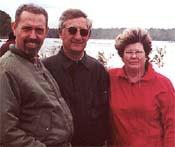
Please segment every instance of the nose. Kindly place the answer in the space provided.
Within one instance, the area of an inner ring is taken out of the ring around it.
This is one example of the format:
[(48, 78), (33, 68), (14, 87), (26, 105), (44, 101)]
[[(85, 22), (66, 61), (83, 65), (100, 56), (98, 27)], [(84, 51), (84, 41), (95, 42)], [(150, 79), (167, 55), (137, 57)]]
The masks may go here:
[(36, 31), (35, 30), (31, 30), (30, 37), (30, 38), (35, 39), (37, 38)]
[(131, 57), (136, 58), (137, 57), (136, 52), (132, 52)]
[(78, 30), (74, 36), (76, 39), (81, 39), (82, 37), (80, 33), (80, 30)]

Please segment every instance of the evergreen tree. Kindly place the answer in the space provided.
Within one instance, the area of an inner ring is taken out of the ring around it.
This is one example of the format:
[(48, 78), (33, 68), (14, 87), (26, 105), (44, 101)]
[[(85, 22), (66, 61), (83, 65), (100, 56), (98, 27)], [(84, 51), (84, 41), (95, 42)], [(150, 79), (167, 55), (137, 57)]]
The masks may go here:
[(12, 31), (11, 26), (11, 17), (9, 16), (10, 15), (5, 12), (1, 10), (0, 11), (0, 38), (7, 38), (8, 34)]

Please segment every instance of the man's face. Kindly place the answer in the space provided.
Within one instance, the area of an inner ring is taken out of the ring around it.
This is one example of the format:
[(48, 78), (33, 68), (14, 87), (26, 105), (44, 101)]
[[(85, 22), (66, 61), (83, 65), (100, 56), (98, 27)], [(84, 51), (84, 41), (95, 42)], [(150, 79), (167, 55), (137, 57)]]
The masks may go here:
[(87, 20), (85, 18), (81, 17), (80, 18), (70, 19), (64, 22), (64, 28), (61, 30), (60, 35), (61, 40), (62, 38), (63, 43), (63, 47), (66, 53), (67, 52), (68, 52), (72, 54), (81, 54), (84, 50), (85, 48), (90, 35), (90, 30), (88, 30)]
[(16, 47), (24, 52), (28, 55), (32, 57), (36, 56), (38, 53), (39, 49), (40, 49), (47, 34), (48, 29), (47, 28), (46, 23), (46, 19), (44, 15), (42, 14), (35, 14), (25, 11), (23, 11), (18, 22), (14, 22), (12, 25), (13, 30), (16, 37)]

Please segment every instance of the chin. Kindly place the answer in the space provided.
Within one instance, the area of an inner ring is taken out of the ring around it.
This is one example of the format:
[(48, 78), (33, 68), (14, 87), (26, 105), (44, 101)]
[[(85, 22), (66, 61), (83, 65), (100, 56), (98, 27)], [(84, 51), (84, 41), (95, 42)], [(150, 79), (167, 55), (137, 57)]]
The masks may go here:
[(72, 50), (72, 52), (71, 50), (72, 54), (76, 55), (80, 55), (83, 51), (84, 50)]
[(76, 51), (80, 50), (78, 51), (83, 50), (84, 50), (85, 46), (81, 44), (72, 44), (71, 46), (72, 50), (78, 50)]
[(27, 52), (28, 55), (34, 57), (37, 55), (39, 50), (37, 49), (29, 49)]
[(85, 48), (72, 48), (72, 51), (82, 52), (84, 49)]
[(128, 66), (130, 69), (137, 70), (141, 67), (136, 65), (134, 66)]
[(80, 47), (82, 48), (78, 47), (73, 48), (75, 47), (73, 47), (71, 50), (73, 51), (71, 52), (80, 52), (84, 51), (84, 48)]

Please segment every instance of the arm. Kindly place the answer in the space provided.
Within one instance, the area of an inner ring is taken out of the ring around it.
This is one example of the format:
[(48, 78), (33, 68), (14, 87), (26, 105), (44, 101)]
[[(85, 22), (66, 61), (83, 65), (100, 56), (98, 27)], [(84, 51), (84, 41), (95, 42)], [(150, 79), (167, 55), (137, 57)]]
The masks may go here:
[(98, 83), (100, 91), (99, 93), (102, 95), (98, 96), (103, 99), (104, 99), (104, 106), (106, 117), (105, 119), (106, 123), (105, 121), (106, 125), (106, 128), (103, 129), (106, 129), (106, 142), (109, 146), (112, 145), (111, 142), (112, 144), (111, 139), (111, 131), (112, 127), (111, 129), (110, 117), (109, 102), (110, 95), (109, 92), (109, 77), (108, 73), (105, 68), (102, 68), (100, 72), (99, 71), (100, 75), (99, 77), (100, 79)]
[(34, 137), (28, 135), (24, 130), (20, 129), (20, 109), (21, 103), (20, 90), (22, 89), (19, 89), (17, 83), (14, 78), (7, 73), (1, 69), (0, 74), (0, 145), (7, 147), (45, 147), (47, 146), (34, 138)]
[(3, 44), (0, 48), (0, 57), (6, 53), (9, 49), (9, 45), (12, 43), (14, 43), (14, 41), (8, 40), (7, 41), (7, 42)]
[(170, 82), (165, 86), (169, 89), (167, 91), (160, 94), (159, 95), (159, 99), (161, 115), (162, 116), (161, 119), (163, 125), (164, 137), (164, 147), (171, 147), (175, 146), (175, 92), (173, 87)]

